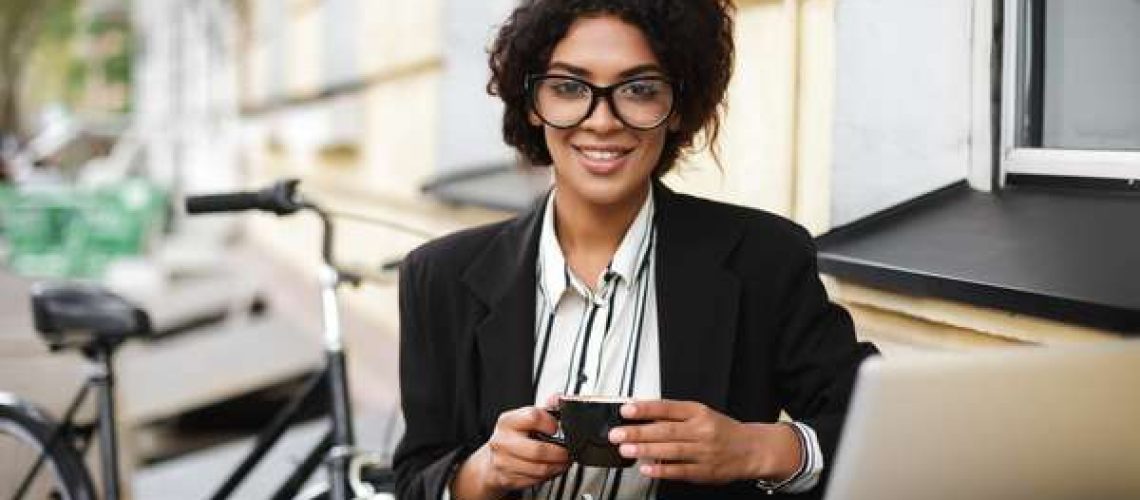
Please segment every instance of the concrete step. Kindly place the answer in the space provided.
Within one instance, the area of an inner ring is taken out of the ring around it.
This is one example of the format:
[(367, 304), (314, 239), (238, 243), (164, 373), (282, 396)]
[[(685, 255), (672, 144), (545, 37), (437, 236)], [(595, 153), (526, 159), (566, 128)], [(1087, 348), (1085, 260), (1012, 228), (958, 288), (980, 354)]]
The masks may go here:
[(315, 334), (301, 330), (295, 323), (282, 316), (273, 315), (229, 323), (152, 342), (131, 343), (124, 346), (119, 357), (119, 377), (122, 400), (122, 418), (127, 422), (137, 425), (169, 417), (216, 402), (264, 388), (281, 381), (298, 377), (321, 366), (323, 357), (319, 338)]
[[(133, 477), (134, 499), (199, 500), (210, 496), (254, 445), (254, 439), (250, 437), (138, 469)], [(328, 430), (328, 422), (321, 419), (299, 425), (290, 430), (231, 496), (236, 499), (255, 498), (269, 498)], [(396, 411), (385, 414), (357, 414), (355, 421), (355, 428), (360, 449), (374, 453), (382, 459), (389, 460), (403, 429), (403, 423)], [(317, 472), (302, 491), (311, 490), (324, 484), (326, 475), (323, 469)]]

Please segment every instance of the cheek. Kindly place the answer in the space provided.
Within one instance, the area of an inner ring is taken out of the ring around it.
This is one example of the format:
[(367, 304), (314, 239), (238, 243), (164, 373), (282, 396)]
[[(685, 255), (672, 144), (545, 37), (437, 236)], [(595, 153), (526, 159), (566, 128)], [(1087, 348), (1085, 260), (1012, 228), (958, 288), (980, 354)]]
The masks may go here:
[(642, 143), (646, 146), (646, 151), (651, 157), (656, 158), (660, 155), (664, 147), (666, 136), (666, 130), (663, 128), (650, 133), (642, 137)]
[(544, 126), (544, 136), (547, 147), (553, 155), (565, 154), (568, 149), (567, 138), (566, 139), (567, 133), (564, 131)]

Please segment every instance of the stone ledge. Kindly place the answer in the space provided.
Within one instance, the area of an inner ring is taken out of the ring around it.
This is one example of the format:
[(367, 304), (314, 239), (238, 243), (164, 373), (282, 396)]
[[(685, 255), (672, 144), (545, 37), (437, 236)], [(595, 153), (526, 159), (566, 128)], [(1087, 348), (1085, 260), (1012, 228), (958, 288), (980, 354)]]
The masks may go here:
[(824, 279), (833, 300), (842, 304), (851, 311), (861, 335), (882, 339), (891, 344), (908, 345), (922, 350), (985, 347), (1022, 343), (1051, 345), (1102, 341), (1122, 338), (1117, 333), (994, 309), (980, 307), (939, 299), (898, 294), (839, 280), (825, 275)]

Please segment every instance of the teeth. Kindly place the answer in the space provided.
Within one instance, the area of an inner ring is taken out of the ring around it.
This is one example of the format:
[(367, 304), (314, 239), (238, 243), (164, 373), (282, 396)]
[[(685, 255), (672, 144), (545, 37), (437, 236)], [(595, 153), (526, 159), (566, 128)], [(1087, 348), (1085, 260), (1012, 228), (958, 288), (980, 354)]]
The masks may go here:
[(604, 161), (614, 160), (625, 155), (625, 151), (604, 150), (580, 149), (581, 153), (588, 158), (593, 160)]

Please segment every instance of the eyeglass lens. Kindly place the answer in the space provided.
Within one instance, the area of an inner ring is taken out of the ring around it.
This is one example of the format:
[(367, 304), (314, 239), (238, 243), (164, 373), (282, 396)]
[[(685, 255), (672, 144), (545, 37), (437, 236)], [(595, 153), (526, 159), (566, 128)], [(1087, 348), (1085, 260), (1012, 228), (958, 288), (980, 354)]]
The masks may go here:
[[(597, 105), (593, 104), (601, 89), (576, 79), (567, 77), (548, 76), (536, 79), (534, 90), (534, 109), (544, 121), (555, 127), (573, 127), (583, 122)], [(673, 105), (673, 89), (666, 80), (655, 78), (645, 78), (626, 81), (612, 87), (611, 100), (612, 110), (622, 122), (633, 128), (645, 129), (657, 127), (668, 117)]]

